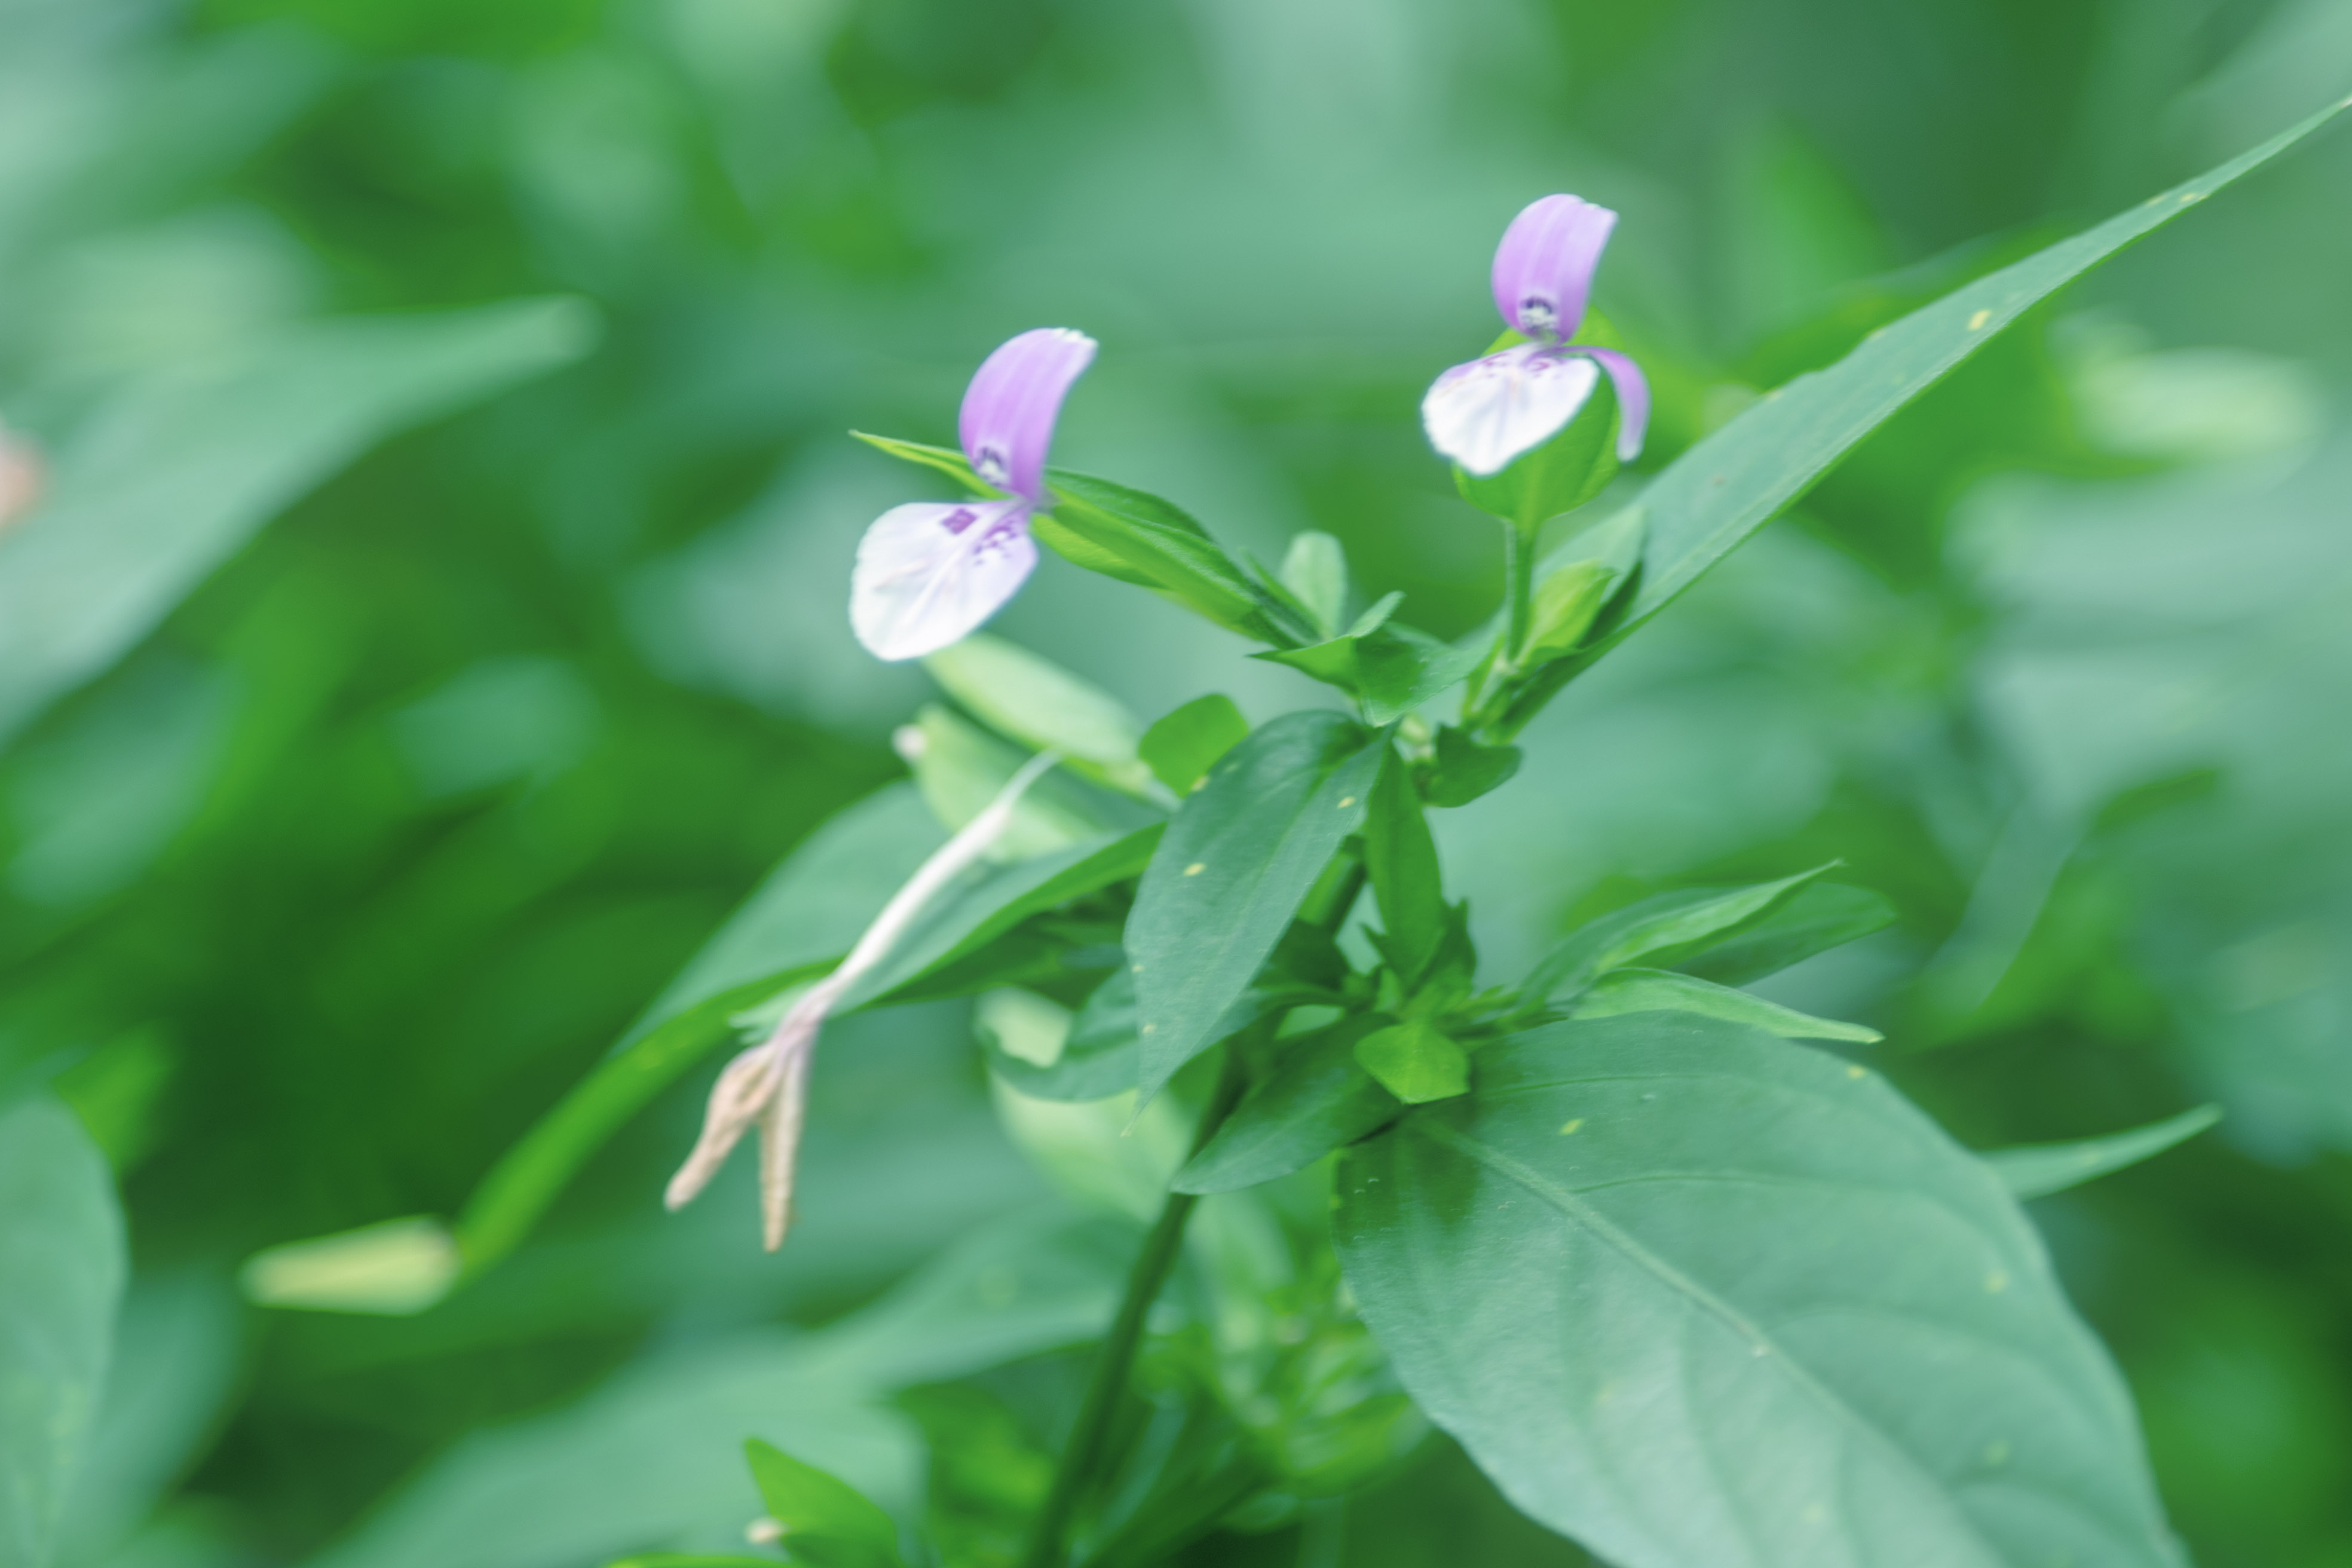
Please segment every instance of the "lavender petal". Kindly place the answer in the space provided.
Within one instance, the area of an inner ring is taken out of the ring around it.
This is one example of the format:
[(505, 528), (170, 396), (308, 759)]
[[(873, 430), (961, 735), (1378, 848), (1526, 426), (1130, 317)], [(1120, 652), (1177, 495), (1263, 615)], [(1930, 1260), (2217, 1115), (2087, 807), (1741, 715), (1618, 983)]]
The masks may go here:
[(1036, 562), (1036, 548), (1028, 532), (1029, 501), (1013, 500), (958, 503), (916, 503), (894, 508), (872, 523), (860, 544), (852, 579), (850, 611), (853, 629), (867, 649), (887, 661), (919, 658), (959, 640), (982, 624), (1015, 593)]
[(1492, 268), (1492, 289), (1498, 310), (1516, 331), (1542, 342), (1562, 342), (1574, 336), (1585, 312), (1592, 275), (1618, 216), (1614, 212), (1564, 194), (1544, 197), (1524, 209), (1511, 224), (1498, 247)]
[(1598, 362), (1612, 378), (1621, 409), (1616, 454), (1621, 462), (1632, 462), (1643, 449), (1651, 410), (1651, 397), (1644, 375), (1633, 361), (1620, 351), (1598, 348), (1584, 348), (1577, 351)]
[(960, 423), (961, 443), (976, 473), (985, 481), (1037, 505), (1043, 502), (1042, 475), (1060, 406), (1068, 388), (1091, 363), (1097, 344), (1085, 334), (1067, 329), (1036, 329), (1018, 335), (995, 350), (975, 373), (962, 402)]
[(1601, 368), (1582, 353), (1568, 353), (1538, 343), (1509, 348), (1444, 372), (1424, 397), (1422, 412), (1428, 437), (1434, 448), (1476, 477), (1490, 477), (1561, 430), (1584, 405), (1600, 381)]

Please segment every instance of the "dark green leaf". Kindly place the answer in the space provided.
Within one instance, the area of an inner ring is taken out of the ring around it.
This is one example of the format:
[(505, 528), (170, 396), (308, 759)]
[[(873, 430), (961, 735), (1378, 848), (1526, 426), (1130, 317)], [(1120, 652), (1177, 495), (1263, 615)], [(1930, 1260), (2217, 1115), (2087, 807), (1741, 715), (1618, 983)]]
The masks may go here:
[(2149, 1125), (2110, 1135), (2075, 1142), (2016, 1147), (1988, 1152), (1981, 1156), (2012, 1194), (2021, 1198), (2039, 1197), (2064, 1190), (2137, 1163), (2175, 1146), (2221, 1121), (2222, 1113), (2219, 1106), (2205, 1105)]
[(45, 1094), (0, 1108), (0, 1563), (10, 1568), (46, 1568), (53, 1552), (68, 1495), (99, 1410), (126, 1267), (123, 1227), (108, 1164), (70, 1111)]
[(1164, 593), (1217, 624), (1255, 639), (1286, 645), (1310, 640), (1308, 628), (1286, 625), (1292, 616), (1255, 584), (1189, 514), (1160, 498), (1109, 481), (1061, 469), (1047, 470), (1055, 496), (1054, 510), (1032, 519), (1033, 533), (1076, 564)]
[(1216, 765), (1206, 786), (1185, 799), (1145, 874), (1125, 933), (1128, 954), (1136, 974), (1143, 1045), (1141, 1086), (1148, 1099), (1183, 1064), (1215, 1041), (1214, 1027), (1246, 990), (1344, 839), (1360, 827), (1386, 743), (1336, 712), (1308, 711), (1283, 716), (1257, 731)]
[(1376, 1030), (1359, 1040), (1352, 1049), (1356, 1061), (1392, 1095), (1407, 1104), (1423, 1104), (1459, 1096), (1468, 1089), (1469, 1059), (1461, 1046), (1425, 1021), (1409, 1019), (1402, 1023)]
[(1875, 891), (1843, 884), (1811, 882), (1755, 924), (1681, 962), (1678, 966), (1687, 973), (1725, 984), (1741, 985), (1784, 969), (1811, 956), (1892, 925), (1896, 917), (1893, 906)]
[(1817, 1568), (1825, 1563), (2041, 1568), (2056, 1562), (2170, 1568), (2181, 1561), (2165, 1529), (2122, 1380), (2064, 1299), (2038, 1238), (1995, 1178), (1872, 1073), (1755, 1030), (1681, 1014), (1553, 1024), (1483, 1048), (1475, 1094), (1421, 1110), (1341, 1157), (1335, 1229), (1351, 1289), (1419, 1405), (1463, 1443), (1518, 1508), (1623, 1568)]
[(1200, 787), (1213, 765), (1250, 733), (1247, 721), (1229, 698), (1213, 693), (1187, 702), (1159, 720), (1146, 731), (1139, 745), (1139, 753), (1156, 776), (1181, 799)]
[(746, 1456), (770, 1515), (785, 1528), (782, 1544), (791, 1561), (812, 1564), (814, 1568), (887, 1568), (901, 1562), (897, 1527), (887, 1513), (850, 1485), (758, 1439), (746, 1442)]
[(1364, 826), (1364, 861), (1381, 913), (1384, 936), (1383, 950), (1406, 987), (1417, 983), (1447, 931), (1447, 910), (1444, 900), (1438, 856), (1402, 757), (1391, 748), (1384, 756)]
[(1358, 694), (1369, 722), (1384, 725), (1398, 720), (1465, 680), (1488, 655), (1486, 646), (1475, 642), (1468, 646), (1451, 645), (1387, 618), (1402, 595), (1394, 594), (1376, 605), (1344, 636), (1302, 648), (1270, 650), (1252, 657), (1289, 665), (1323, 681)]
[(1652, 966), (1666, 966), (1733, 936), (1766, 916), (1799, 889), (1837, 863), (1832, 862), (1775, 882), (1731, 889), (1714, 888), (1681, 889), (1660, 894), (1602, 916), (1570, 933), (1540, 961), (1521, 989), (1528, 1004), (1573, 995), (1607, 970), (1644, 959)]
[(1380, 1026), (1376, 1016), (1360, 1016), (1308, 1036), (1278, 1043), (1280, 1054), (1270, 1076), (1252, 1089), (1211, 1140), (1178, 1173), (1171, 1184), (1177, 1192), (1205, 1194), (1234, 1190), (1277, 1178), (1306, 1166), (1331, 1151), (1375, 1131), (1399, 1114), (1399, 1101), (1374, 1080), (1354, 1058), (1355, 1043)]
[(1864, 1044), (1874, 1044), (1885, 1038), (1878, 1031), (1858, 1025), (1814, 1017), (1745, 992), (1670, 971), (1628, 967), (1607, 971), (1578, 996), (1570, 1016), (1581, 1019), (1647, 1012), (1677, 1010), (1748, 1026), (1785, 1037), (1835, 1040)]
[(893, 458), (941, 473), (978, 497), (1001, 498), (1005, 493), (979, 480), (965, 456), (959, 450), (898, 439), (853, 430), (852, 437)]
[(147, 377), (100, 409), (56, 456), (44, 504), (0, 540), (0, 743), (57, 696), (100, 672), (143, 636), (188, 591), (278, 511), (391, 432), (444, 413), (582, 356), (598, 333), (594, 313), (581, 300), (535, 299), (435, 315), (327, 321), (291, 329), (227, 361)]

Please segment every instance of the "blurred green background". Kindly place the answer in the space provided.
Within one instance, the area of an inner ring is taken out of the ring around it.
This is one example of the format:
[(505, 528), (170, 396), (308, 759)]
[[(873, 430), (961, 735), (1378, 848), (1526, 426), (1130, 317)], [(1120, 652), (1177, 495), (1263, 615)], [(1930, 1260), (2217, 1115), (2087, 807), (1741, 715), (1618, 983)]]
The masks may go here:
[[(843, 605), (861, 528), (925, 482), (845, 438), (850, 427), (944, 441), (970, 367), (1014, 331), (1067, 323), (1105, 344), (1062, 423), (1056, 460), (1164, 492), (1262, 556), (1310, 525), (1343, 538), (1366, 587), (1450, 635), (1492, 605), (1500, 544), (1419, 439), (1421, 389), (1491, 337), (1490, 247), (1526, 200), (1570, 189), (1623, 213), (1597, 297), (1660, 388), (1652, 468), (1757, 395), (1953, 283), (2240, 150), (2352, 87), (2347, 0), (0, 0), (0, 415), (45, 496), (0, 542), (0, 1079), (56, 1078), (124, 1175), (137, 1270), (109, 1414), (72, 1521), (67, 1568), (560, 1564), (649, 1544), (608, 1478), (638, 1466), (677, 1519), (740, 1519), (739, 1479), (659, 1470), (680, 1423), (736, 1427), (789, 1392), (774, 1369), (940, 1247), (1048, 1190), (997, 1129), (961, 1004), (853, 1018), (827, 1037), (799, 1232), (778, 1260), (753, 1248), (745, 1173), (676, 1219), (656, 1199), (696, 1120), (698, 1079), (625, 1132), (520, 1258), (418, 1319), (268, 1313), (241, 1302), (235, 1269), (256, 1248), (401, 1215), (452, 1212), (490, 1162), (604, 1051), (767, 868), (833, 813), (903, 771), (886, 742), (930, 689), (856, 647)], [(1903, 910), (1900, 928), (1777, 981), (1780, 1000), (1885, 1026), (1894, 1075), (1972, 1146), (2087, 1136), (2215, 1100), (2222, 1128), (2147, 1167), (2035, 1206), (2077, 1298), (2126, 1367), (2177, 1524), (2212, 1568), (2352, 1566), (2352, 138), (2335, 133), (2129, 255), (1971, 363), (1538, 722), (1520, 783), (1441, 826), (1494, 973), (1512, 973), (1567, 921), (1667, 885), (1780, 875), (1834, 856)], [(1321, 691), (1172, 608), (1051, 560), (995, 629), (1100, 680), (1150, 718), (1207, 689), (1266, 719)], [(1351, 1512), (1332, 1563), (1576, 1562), (1434, 1447)]]

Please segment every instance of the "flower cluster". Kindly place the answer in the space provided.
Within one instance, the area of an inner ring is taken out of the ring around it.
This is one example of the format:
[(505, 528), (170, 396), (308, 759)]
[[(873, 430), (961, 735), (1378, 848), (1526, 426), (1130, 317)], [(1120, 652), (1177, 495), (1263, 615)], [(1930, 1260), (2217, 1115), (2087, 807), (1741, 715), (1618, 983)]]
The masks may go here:
[[(1076, 330), (1038, 328), (1007, 341), (983, 362), (966, 392), (960, 421), (961, 445), (976, 479), (998, 495), (962, 502), (902, 504), (874, 521), (860, 545), (852, 578), (851, 621), (860, 641), (881, 659), (904, 660), (938, 651), (975, 630), (1013, 596), (1036, 563), (1029, 520), (1053, 504), (1044, 468), (1064, 396), (1094, 358), (1097, 342)], [(1423, 401), (1423, 422), (1433, 447), (1473, 476), (1490, 477), (1551, 439), (1585, 407), (1604, 373), (1614, 384), (1620, 413), (1618, 457), (1630, 461), (1641, 449), (1650, 404), (1645, 380), (1634, 363), (1620, 351), (1572, 342), (1583, 322), (1591, 279), (1616, 219), (1615, 213), (1567, 194), (1532, 203), (1509, 225), (1493, 262), (1492, 283), (1496, 307), (1518, 341), (1442, 374)]]

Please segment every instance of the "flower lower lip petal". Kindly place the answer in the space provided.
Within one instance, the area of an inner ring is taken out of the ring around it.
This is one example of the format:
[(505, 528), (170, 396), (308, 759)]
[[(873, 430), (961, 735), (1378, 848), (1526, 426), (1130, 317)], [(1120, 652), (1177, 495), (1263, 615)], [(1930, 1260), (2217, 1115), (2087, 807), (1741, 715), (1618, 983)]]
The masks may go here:
[(1583, 405), (1598, 383), (1601, 370), (1591, 358), (1531, 344), (1513, 347), (1444, 372), (1423, 399), (1423, 415), (1429, 438), (1437, 450), (1474, 475), (1488, 478), (1561, 430)]
[(920, 657), (960, 640), (992, 616), (1017, 590), (1034, 565), (1037, 550), (1027, 531), (1028, 502), (1017, 500), (978, 503), (916, 503), (895, 508), (872, 524), (860, 545), (852, 581), (851, 620), (861, 642), (881, 659), (900, 660)]

